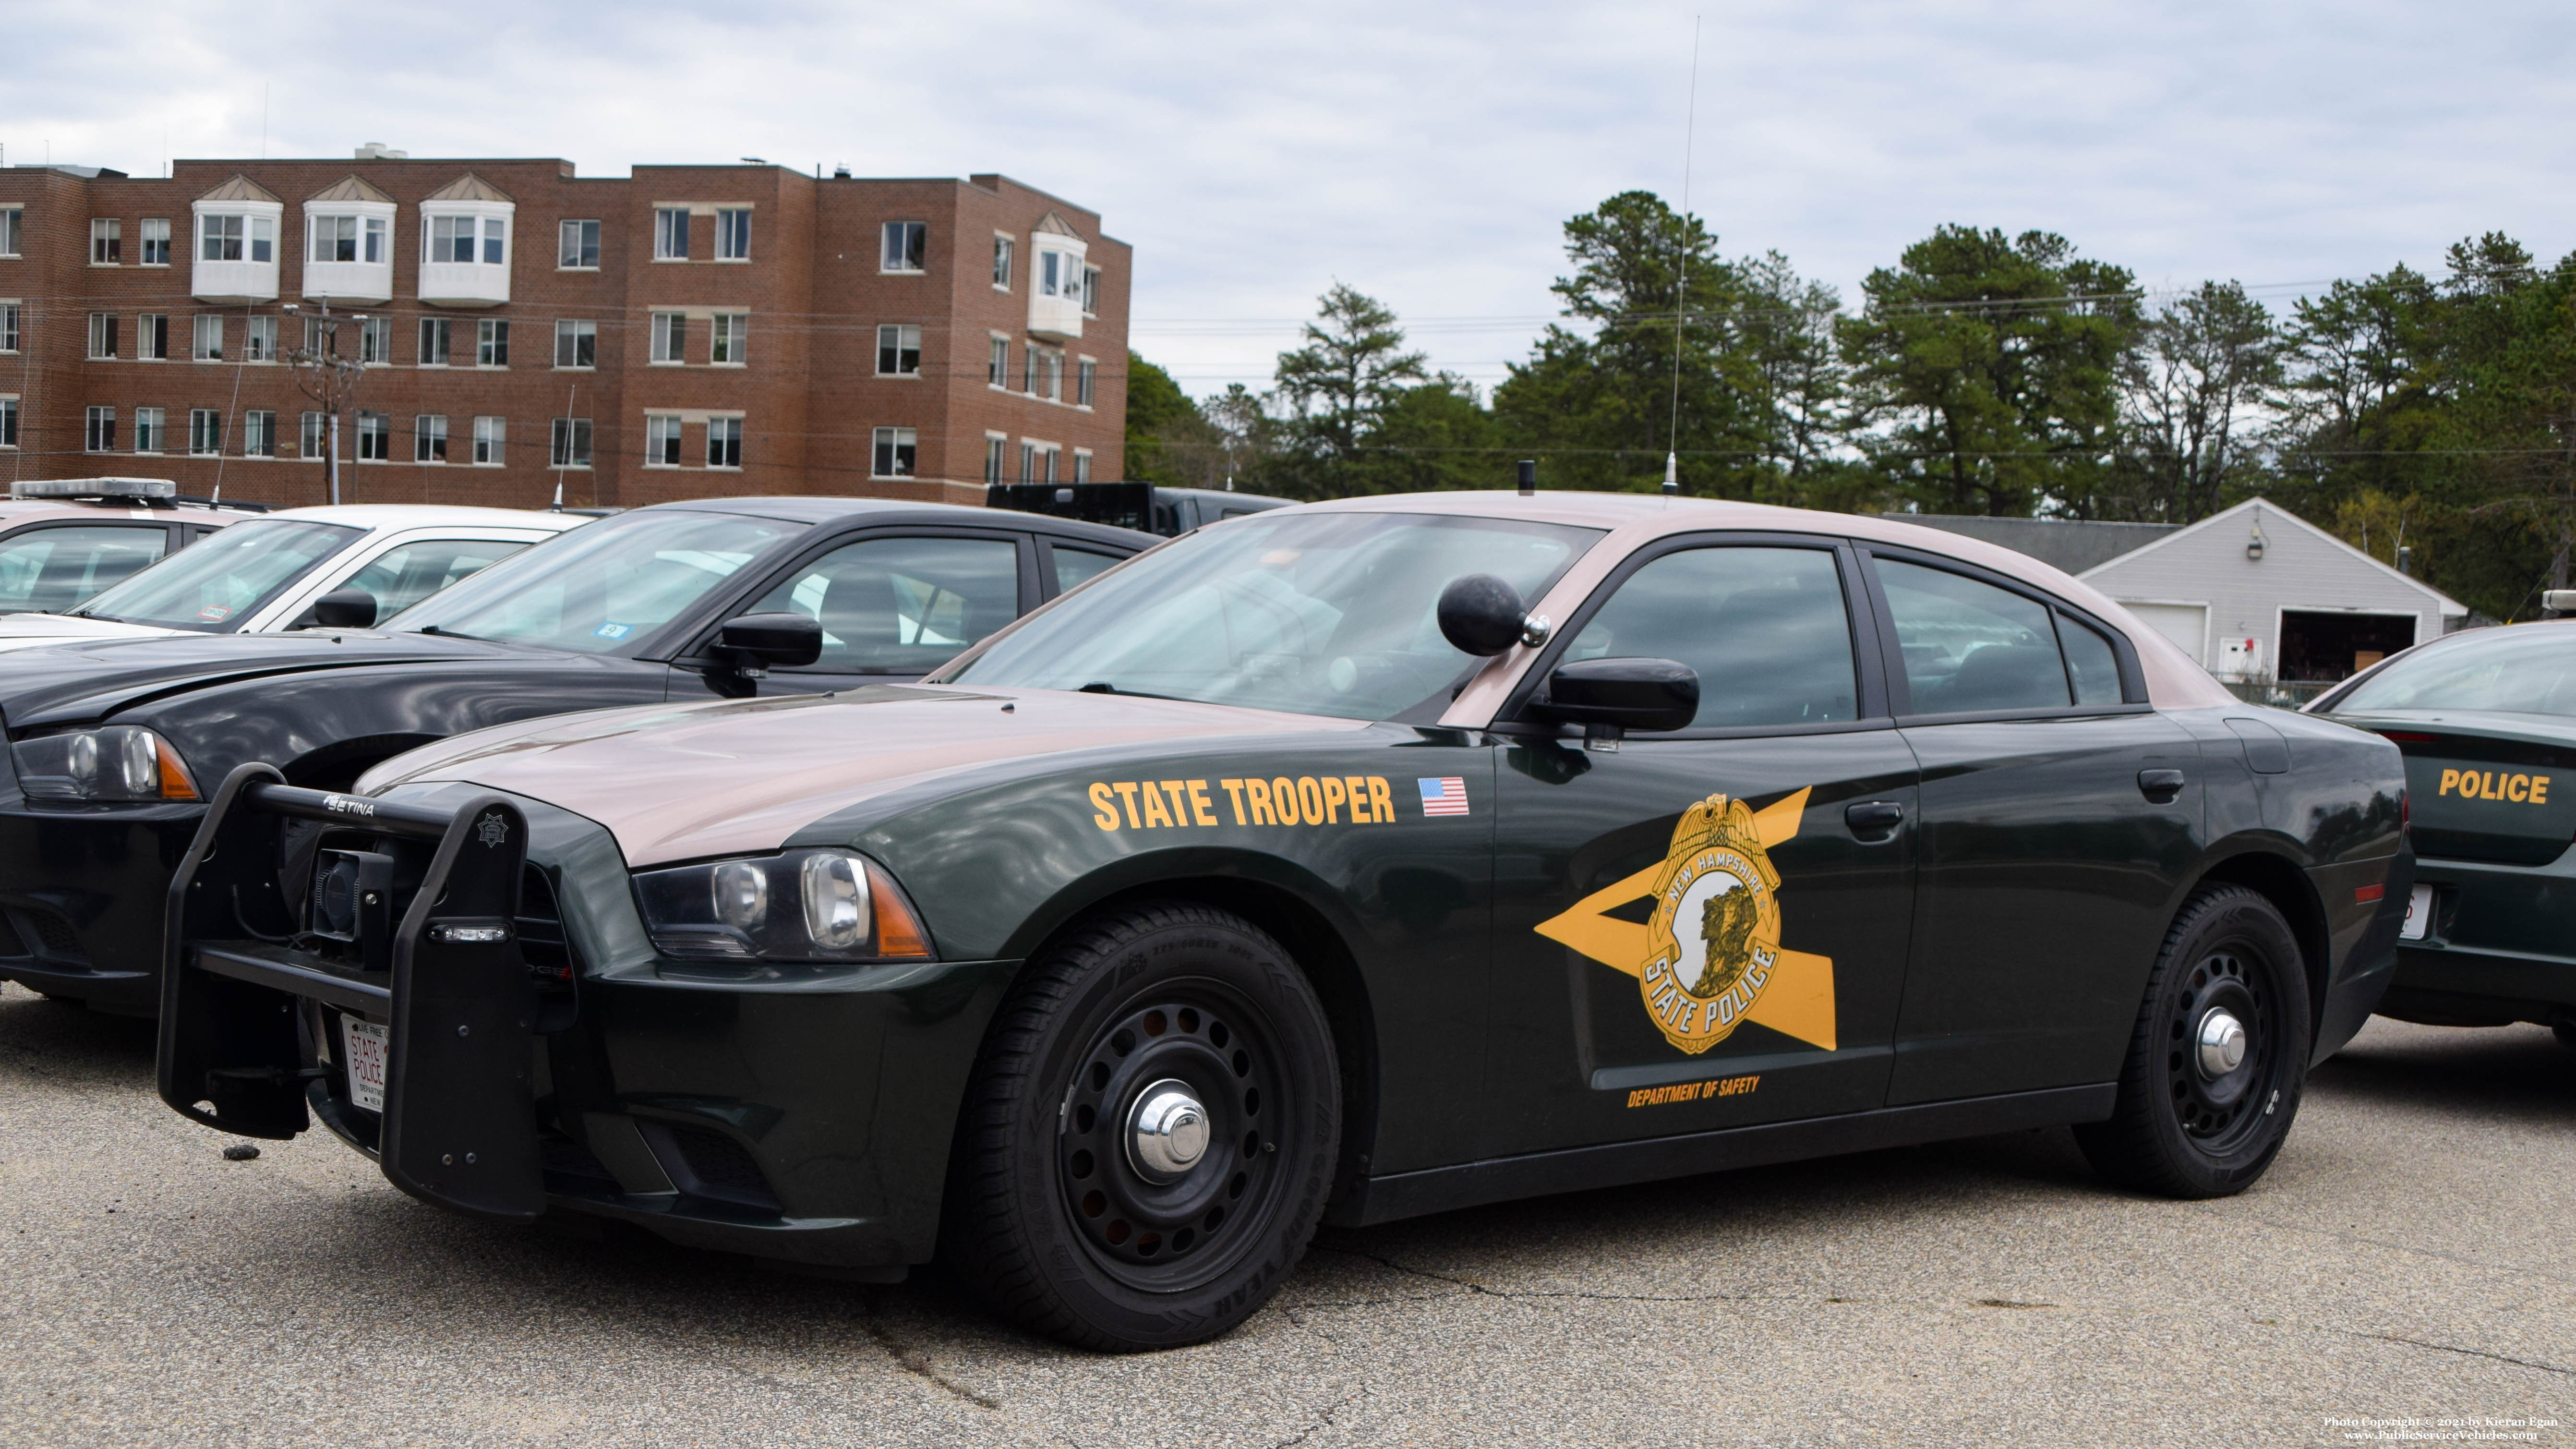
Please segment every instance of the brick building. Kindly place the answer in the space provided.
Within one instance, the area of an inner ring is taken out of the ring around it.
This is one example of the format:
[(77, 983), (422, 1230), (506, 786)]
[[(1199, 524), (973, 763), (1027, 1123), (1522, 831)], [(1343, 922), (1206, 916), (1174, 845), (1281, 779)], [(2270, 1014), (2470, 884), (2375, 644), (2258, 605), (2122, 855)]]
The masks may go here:
[(325, 501), (325, 423), (288, 356), (329, 336), (336, 352), (366, 364), (339, 435), (344, 501), (542, 506), (561, 480), (565, 502), (630, 505), (721, 494), (835, 493), (978, 502), (984, 482), (1121, 478), (1130, 248), (1101, 233), (1098, 215), (994, 174), (955, 180), (821, 179), (776, 166), (638, 166), (628, 179), (581, 179), (561, 160), (414, 160), (370, 146), (353, 161), (178, 161), (167, 180), (61, 165), (0, 170), (0, 480), (137, 474), (177, 479), (183, 491), (295, 505)]

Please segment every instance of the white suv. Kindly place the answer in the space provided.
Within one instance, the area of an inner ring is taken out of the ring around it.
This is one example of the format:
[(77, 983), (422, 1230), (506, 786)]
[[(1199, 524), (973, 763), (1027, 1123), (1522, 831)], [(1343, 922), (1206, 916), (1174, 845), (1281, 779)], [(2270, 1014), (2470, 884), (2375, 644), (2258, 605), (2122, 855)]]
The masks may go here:
[(372, 620), (381, 620), (519, 549), (590, 521), (589, 515), (423, 505), (344, 505), (292, 509), (243, 520), (127, 577), (65, 614), (21, 613), (0, 617), (0, 650), (116, 638), (197, 633), (275, 632), (324, 623), (364, 626), (367, 599), (373, 599)]

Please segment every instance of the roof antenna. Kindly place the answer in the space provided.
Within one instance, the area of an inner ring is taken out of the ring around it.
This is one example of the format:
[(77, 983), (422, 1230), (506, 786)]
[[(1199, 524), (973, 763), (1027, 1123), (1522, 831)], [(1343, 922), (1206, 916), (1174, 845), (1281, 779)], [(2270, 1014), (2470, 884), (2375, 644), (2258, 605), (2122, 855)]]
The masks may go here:
[(1679, 376), (1687, 311), (1687, 290), (1689, 203), (1695, 123), (1696, 76), (1700, 49), (1701, 18), (1695, 14), (1693, 52), (1688, 107), (1686, 114), (1685, 155), (1680, 222), (1679, 274), (1676, 296), (1676, 329), (1669, 418), (1667, 465), (1662, 487), (1662, 493), (1670, 497), (1679, 493), (1677, 458)]

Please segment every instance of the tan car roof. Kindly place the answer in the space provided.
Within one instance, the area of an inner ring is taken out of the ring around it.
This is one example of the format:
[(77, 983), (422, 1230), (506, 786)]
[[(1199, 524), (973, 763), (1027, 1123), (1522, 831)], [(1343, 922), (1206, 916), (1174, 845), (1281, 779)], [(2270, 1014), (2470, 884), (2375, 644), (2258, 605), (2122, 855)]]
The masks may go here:
[(199, 507), (146, 508), (137, 506), (43, 499), (0, 499), (0, 533), (31, 523), (66, 520), (186, 522), (203, 526), (219, 527), (257, 515)]
[[(2048, 592), (2105, 620), (2124, 633), (2136, 649), (2152, 703), (2165, 709), (2234, 704), (2234, 697), (2177, 647), (2098, 590), (2032, 557), (1982, 541), (1877, 517), (1694, 498), (1620, 493), (1476, 491), (1365, 497), (1303, 505), (1333, 511), (1465, 515), (1609, 529), (1608, 538), (1583, 555), (1531, 610), (1561, 624), (1635, 549), (1667, 535), (1725, 529), (1801, 533), (1901, 544), (1980, 566)], [(1476, 729), (1490, 724), (1540, 650), (1517, 645), (1486, 662), (1441, 718), (1443, 725)]]

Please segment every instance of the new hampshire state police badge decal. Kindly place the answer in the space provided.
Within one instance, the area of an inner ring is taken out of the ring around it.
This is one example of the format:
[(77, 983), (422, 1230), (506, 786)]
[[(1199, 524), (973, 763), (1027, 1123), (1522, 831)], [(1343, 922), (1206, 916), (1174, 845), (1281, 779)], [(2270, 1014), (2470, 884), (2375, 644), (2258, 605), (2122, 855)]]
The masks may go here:
[[(1782, 948), (1781, 880), (1768, 851), (1797, 834), (1809, 791), (1801, 789), (1757, 811), (1742, 799), (1714, 793), (1682, 811), (1665, 859), (1585, 898), (1534, 929), (1591, 959), (1637, 977), (1644, 1010), (1671, 1046), (1690, 1056), (1707, 1052), (1748, 1020), (1830, 1051), (1837, 1041), (1831, 958)], [(1652, 912), (1641, 927), (1627, 908), (1642, 899), (1652, 899)]]

